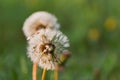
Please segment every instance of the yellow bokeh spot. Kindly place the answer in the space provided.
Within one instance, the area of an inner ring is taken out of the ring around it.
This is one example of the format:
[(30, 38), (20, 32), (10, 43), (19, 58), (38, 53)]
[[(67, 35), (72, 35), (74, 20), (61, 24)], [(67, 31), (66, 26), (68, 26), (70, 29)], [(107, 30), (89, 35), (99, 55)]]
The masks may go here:
[(107, 19), (106, 20), (104, 25), (106, 29), (107, 30), (111, 31), (116, 29), (117, 25), (117, 21), (113, 18), (112, 17)]
[(100, 35), (100, 31), (98, 29), (94, 28), (92, 29), (90, 29), (88, 33), (88, 38), (93, 41), (97, 41), (99, 39)]

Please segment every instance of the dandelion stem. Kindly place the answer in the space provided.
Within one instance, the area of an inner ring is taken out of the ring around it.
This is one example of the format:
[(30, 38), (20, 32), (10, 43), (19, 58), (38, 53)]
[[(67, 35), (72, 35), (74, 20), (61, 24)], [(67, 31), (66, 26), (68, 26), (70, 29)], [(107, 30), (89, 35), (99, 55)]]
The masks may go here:
[(47, 70), (45, 67), (42, 74), (42, 80), (45, 80), (45, 78)]
[(56, 69), (54, 71), (54, 80), (58, 80), (58, 65), (56, 63)]
[(32, 74), (33, 80), (37, 80), (37, 68), (38, 64), (37, 63), (33, 63), (33, 70)]

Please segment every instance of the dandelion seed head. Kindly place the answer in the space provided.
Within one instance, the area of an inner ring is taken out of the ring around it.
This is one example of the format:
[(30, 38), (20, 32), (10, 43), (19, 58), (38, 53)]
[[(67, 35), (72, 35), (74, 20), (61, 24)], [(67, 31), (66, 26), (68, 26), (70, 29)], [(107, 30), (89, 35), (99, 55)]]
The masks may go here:
[(67, 37), (68, 36), (66, 36), (61, 32), (60, 31), (55, 29), (51, 29), (47, 28), (48, 29), (42, 29), (38, 30), (35, 34), (29, 37), (28, 38), (28, 57), (30, 57), (33, 62), (37, 62), (41, 68), (46, 68), (48, 70), (54, 70), (55, 68), (55, 62), (56, 64), (59, 57), (56, 55), (62, 53), (68, 46), (69, 48), (69, 41)]
[(57, 18), (53, 15), (47, 12), (41, 11), (37, 12), (34, 13), (25, 20), (23, 27), (23, 31), (26, 37), (28, 37), (32, 35), (37, 31), (42, 28), (48, 28), (55, 29), (59, 29), (59, 24), (57, 22)]

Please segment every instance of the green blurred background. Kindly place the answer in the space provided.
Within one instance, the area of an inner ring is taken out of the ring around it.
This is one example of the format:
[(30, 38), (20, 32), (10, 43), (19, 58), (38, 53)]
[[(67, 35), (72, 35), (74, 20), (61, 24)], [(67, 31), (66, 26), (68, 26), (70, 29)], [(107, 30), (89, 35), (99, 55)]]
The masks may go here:
[[(71, 48), (70, 46), (71, 55), (72, 53), (71, 57), (67, 62), (65, 70), (62, 72), (60, 72), (59, 76), (60, 80), (120, 80), (120, 47), (120, 0), (0, 0), (0, 80), (32, 80), (32, 63), (29, 58), (27, 58), (26, 52), (26, 48), (27, 46), (25, 36), (23, 35), (22, 28), (24, 22), (26, 18), (34, 12), (39, 11), (47, 11), (53, 14), (55, 14), (58, 19), (59, 23), (61, 24), (61, 28), (62, 32), (68, 36), (70, 40)], [(48, 71), (47, 78), (47, 80), (53, 80), (51, 75), (52, 71)], [(39, 74), (38, 72), (39, 80), (40, 80), (42, 70), (39, 67)]]

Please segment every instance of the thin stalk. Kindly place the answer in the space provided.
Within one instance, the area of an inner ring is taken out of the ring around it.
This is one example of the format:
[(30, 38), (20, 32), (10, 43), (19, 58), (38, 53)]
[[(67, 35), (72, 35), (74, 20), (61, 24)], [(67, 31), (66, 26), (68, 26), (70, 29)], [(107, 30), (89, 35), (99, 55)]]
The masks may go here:
[(37, 63), (33, 63), (33, 67), (32, 78), (33, 80), (37, 80), (37, 72), (38, 64)]
[(42, 80), (45, 80), (47, 69), (45, 67), (43, 70), (42, 76)]
[(58, 64), (56, 64), (56, 69), (54, 71), (54, 80), (58, 80)]

